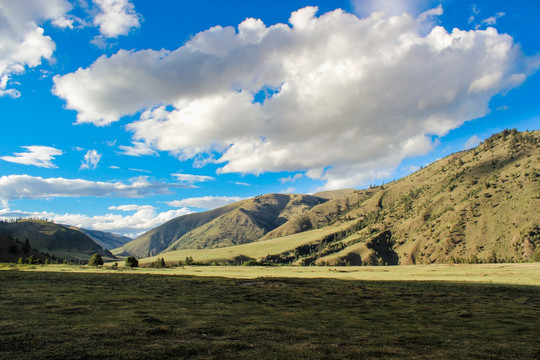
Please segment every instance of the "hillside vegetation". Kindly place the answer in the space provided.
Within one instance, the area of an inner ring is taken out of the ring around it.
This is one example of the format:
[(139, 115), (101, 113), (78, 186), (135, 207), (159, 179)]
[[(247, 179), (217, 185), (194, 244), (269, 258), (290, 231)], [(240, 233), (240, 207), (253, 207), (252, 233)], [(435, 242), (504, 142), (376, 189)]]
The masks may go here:
[[(506, 130), (487, 139), (477, 148), (453, 154), (426, 167), (409, 176), (386, 185), (363, 190), (348, 190), (334, 196), (316, 197), (323, 200), (316, 204), (312, 202), (300, 211), (291, 212), (289, 217), (277, 217), (284, 223), (272, 222), (277, 227), (266, 226), (265, 230), (252, 231), (250, 237), (243, 237), (243, 223), (227, 211), (219, 210), (228, 217), (216, 218), (182, 235), (185, 242), (173, 240), (162, 256), (175, 261), (185, 255), (201, 261), (233, 261), (243, 256), (264, 263), (351, 265), (382, 265), (443, 263), (514, 262), (540, 260), (540, 131), (520, 133), (514, 130)], [(228, 206), (242, 213), (240, 204), (248, 204), (263, 199), (265, 203), (279, 195), (267, 195)], [(280, 245), (281, 252), (269, 252), (264, 256), (255, 248), (264, 249), (268, 240)], [(249, 241), (258, 241), (248, 247), (227, 246)], [(253, 222), (245, 221), (245, 228), (255, 229)], [(212, 252), (200, 249), (213, 247)], [(199, 251), (188, 251), (195, 246)]]
[(197, 249), (225, 247), (253, 242), (258, 240), (270, 231), (282, 225), (299, 214), (305, 213), (315, 206), (328, 200), (327, 198), (305, 195), (277, 194), (268, 194), (231, 204), (221, 208), (205, 212), (190, 214), (171, 220), (160, 226), (142, 235), (124, 246), (113, 250), (114, 254), (142, 257), (160, 254), (161, 252), (182, 249)]
[(89, 237), (82, 233), (64, 226), (43, 220), (36, 220), (23, 219), (15, 221), (9, 222), (0, 221), (0, 234), (7, 237), (24, 243), (27, 238), (32, 249), (36, 249), (40, 252), (50, 254), (62, 259), (69, 259), (88, 260), (95, 252), (108, 259), (115, 258), (109, 251), (104, 250)]

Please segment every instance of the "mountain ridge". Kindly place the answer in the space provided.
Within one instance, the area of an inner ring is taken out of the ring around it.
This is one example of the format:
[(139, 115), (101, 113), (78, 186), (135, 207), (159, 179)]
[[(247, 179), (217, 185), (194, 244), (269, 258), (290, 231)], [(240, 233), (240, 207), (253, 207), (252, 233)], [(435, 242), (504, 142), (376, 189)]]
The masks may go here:
[(43, 253), (48, 253), (62, 259), (69, 259), (88, 260), (95, 252), (106, 258), (113, 259), (114, 257), (109, 251), (104, 249), (85, 234), (69, 227), (44, 220), (26, 219), (20, 219), (15, 221), (0, 221), (0, 234), (13, 239), (17, 239), (21, 241), (29, 240), (30, 246)]
[[(323, 202), (293, 216), (287, 221), (256, 240), (263, 246), (266, 240), (285, 239), (294, 235), (296, 239), (306, 233), (306, 243), (256, 260), (271, 263), (322, 264), (336, 265), (343, 264), (360, 265), (470, 262), (527, 261), (540, 252), (540, 131), (524, 132), (506, 130), (488, 138), (476, 148), (455, 153), (432, 163), (412, 174), (388, 184), (363, 190), (356, 190)], [(161, 255), (176, 258), (190, 253), (187, 249), (169, 250)], [(318, 238), (307, 234), (336, 225), (336, 229), (330, 236), (327, 231)], [(232, 254), (236, 246), (223, 248)], [(338, 224), (344, 224), (345, 228), (337, 228)], [(200, 251), (196, 256), (204, 256)], [(247, 253), (239, 255), (250, 257)]]

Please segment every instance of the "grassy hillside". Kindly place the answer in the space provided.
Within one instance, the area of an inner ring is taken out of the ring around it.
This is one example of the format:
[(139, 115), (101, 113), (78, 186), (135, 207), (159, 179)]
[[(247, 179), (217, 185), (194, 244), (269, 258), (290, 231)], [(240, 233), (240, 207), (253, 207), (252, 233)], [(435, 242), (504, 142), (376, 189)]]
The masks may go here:
[(187, 249), (165, 252), (159, 255), (142, 259), (138, 262), (142, 266), (149, 264), (158, 258), (163, 258), (167, 264), (176, 264), (187, 257), (192, 257), (194, 261), (208, 263), (214, 262), (223, 263), (233, 263), (237, 264), (249, 259), (260, 259), (272, 254), (279, 254), (290, 259), (294, 260), (296, 257), (295, 249), (311, 244), (318, 243), (320, 239), (347, 228), (350, 224), (347, 223), (334, 226), (330, 226), (319, 229), (269, 240), (244, 244), (235, 246), (206, 249)]
[(111, 253), (103, 249), (90, 238), (86, 235), (78, 231), (57, 224), (42, 220), (33, 220), (24, 219), (14, 222), (0, 222), (0, 233), (13, 239), (23, 242), (28, 239), (31, 247), (36, 249), (44, 253), (48, 253), (62, 259), (74, 259), (87, 260), (95, 253), (99, 253), (102, 257), (109, 258), (113, 258)]
[(140, 257), (156, 255), (164, 251), (170, 251), (180, 249), (191, 249), (214, 248), (241, 244), (256, 241), (264, 235), (299, 214), (306, 212), (313, 207), (326, 201), (326, 199), (307, 195), (269, 194), (242, 201), (217, 209), (205, 212), (186, 215), (172, 220), (146, 233), (129, 243), (112, 251), (116, 254), (123, 255), (131, 254)]
[(34, 249), (30, 246), (25, 244), (25, 242), (17, 241), (5, 235), (0, 234), (0, 263), (4, 262), (7, 263), (17, 263), (21, 257), (24, 262), (30, 259), (36, 262), (44, 263), (47, 259), (52, 260), (50, 256)]
[(78, 231), (90, 237), (90, 238), (104, 249), (108, 250), (116, 248), (122, 246), (127, 243), (134, 239), (124, 236), (118, 235), (113, 233), (87, 229), (70, 226), (70, 228)]
[[(218, 250), (187, 251), (187, 245), (182, 252), (162, 253), (166, 260), (170, 255), (175, 260), (192, 254), (195, 260), (207, 261), (232, 260), (234, 256), (243, 255), (268, 263), (277, 263), (347, 265), (383, 265), (467, 262), (471, 263), (516, 262), (540, 259), (540, 131), (523, 133), (507, 130), (489, 138), (477, 148), (456, 153), (432, 164), (407, 177), (386, 185), (364, 190), (348, 191), (328, 196), (329, 200), (296, 213), (292, 212), (289, 220), (259, 238), (257, 243), (250, 245), (250, 251), (234, 246)], [(228, 238), (231, 245), (240, 242), (237, 232), (243, 227), (255, 229), (251, 217), (241, 217), (241, 212), (237, 211), (207, 224), (186, 235), (193, 245), (212, 232), (215, 238)], [(280, 251), (266, 251), (266, 242), (271, 240), (275, 244), (280, 244)], [(209, 246), (208, 242), (199, 242), (200, 247)], [(253, 232), (253, 238), (264, 232)]]
[(340, 219), (357, 219), (358, 223), (348, 236), (332, 244), (339, 251), (329, 254), (313, 254), (309, 260), (317, 263), (342, 264), (405, 264), (451, 262), (478, 262), (525, 261), (538, 256), (540, 243), (540, 132), (519, 133), (514, 131), (505, 131), (488, 139), (478, 148), (454, 154), (396, 182), (387, 185), (360, 206), (343, 215)]

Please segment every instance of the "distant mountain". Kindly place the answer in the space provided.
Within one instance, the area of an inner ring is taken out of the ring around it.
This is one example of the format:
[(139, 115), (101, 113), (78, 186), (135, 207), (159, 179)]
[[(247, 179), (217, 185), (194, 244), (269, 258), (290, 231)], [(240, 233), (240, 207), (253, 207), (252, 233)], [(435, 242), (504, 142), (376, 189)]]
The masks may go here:
[[(245, 253), (239, 253), (229, 246), (230, 254), (246, 256), (258, 256), (257, 243), (270, 256), (258, 257), (259, 261), (275, 263), (319, 264), (348, 264), (355, 265), (522, 261), (540, 257), (540, 131), (524, 132), (507, 130), (489, 137), (477, 148), (453, 154), (399, 180), (386, 185), (363, 190), (336, 192), (306, 198), (296, 194), (298, 201), (311, 200), (299, 211), (291, 211), (288, 216), (279, 215), (283, 205), (271, 207), (272, 211), (253, 211), (257, 201), (285, 204), (290, 201), (271, 194), (229, 205), (215, 213), (196, 214), (190, 228), (180, 232), (178, 224), (187, 220), (171, 220), (165, 228), (157, 228), (146, 234), (159, 234), (167, 252), (161, 254), (168, 259), (182, 259), (189, 254), (208, 262), (227, 259), (227, 252), (214, 249), (189, 252), (187, 248), (205, 249), (257, 241), (255, 245), (238, 247)], [(145, 234), (137, 240), (147, 243), (151, 236)], [(276, 253), (269, 252), (278, 248), (283, 249)]]
[(194, 249), (224, 247), (256, 241), (270, 231), (280, 226), (297, 215), (305, 212), (317, 205), (327, 201), (325, 198), (307, 195), (269, 194), (238, 202), (214, 210), (182, 216), (171, 220), (160, 226), (144, 234), (127, 244), (112, 251), (116, 255), (133, 255), (139, 257), (151, 256), (166, 251), (189, 248)]
[(65, 226), (42, 220), (36, 220), (22, 219), (14, 222), (0, 222), (0, 234), (22, 242), (28, 239), (31, 247), (35, 248), (41, 252), (50, 254), (63, 259), (71, 259), (88, 260), (95, 252), (106, 258), (115, 258), (108, 250), (104, 250), (89, 237), (81, 232), (71, 229)]
[(112, 233), (95, 230), (90, 230), (73, 226), (69, 226), (69, 228), (79, 231), (88, 236), (104, 249), (109, 250), (122, 246), (127, 243), (134, 239), (127, 237)]

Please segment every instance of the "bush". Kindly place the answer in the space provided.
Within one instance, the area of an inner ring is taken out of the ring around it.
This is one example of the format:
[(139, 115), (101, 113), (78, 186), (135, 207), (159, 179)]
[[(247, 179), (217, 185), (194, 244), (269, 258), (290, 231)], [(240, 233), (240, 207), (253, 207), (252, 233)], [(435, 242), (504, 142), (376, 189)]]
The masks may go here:
[(166, 265), (164, 259), (165, 258), (157, 258), (156, 261), (151, 263), (151, 267), (154, 268), (164, 268)]
[(260, 266), (261, 264), (257, 261), (255, 259), (251, 259), (243, 263), (243, 266)]
[(128, 267), (133, 268), (138, 267), (138, 261), (135, 257), (131, 256), (127, 258), (126, 258), (125, 262), (125, 266)]
[(99, 266), (103, 265), (103, 261), (101, 255), (100, 255), (96, 253), (94, 254), (93, 254), (88, 263), (89, 266)]

